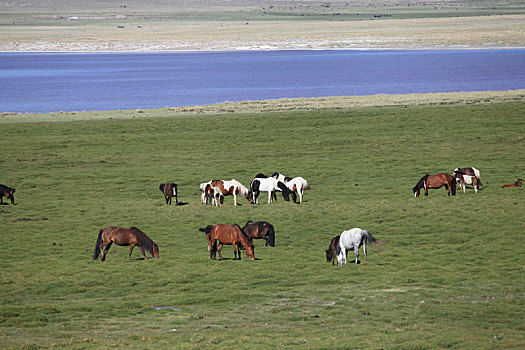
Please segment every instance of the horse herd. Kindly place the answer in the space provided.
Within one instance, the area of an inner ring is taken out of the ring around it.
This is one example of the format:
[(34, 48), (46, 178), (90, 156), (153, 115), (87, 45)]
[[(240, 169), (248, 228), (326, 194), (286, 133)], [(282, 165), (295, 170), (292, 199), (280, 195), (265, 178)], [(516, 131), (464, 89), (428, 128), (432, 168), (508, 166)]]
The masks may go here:
[[(201, 198), (201, 203), (218, 206), (223, 204), (225, 196), (232, 195), (237, 206), (237, 195), (242, 194), (251, 204), (257, 204), (260, 192), (268, 192), (268, 204), (277, 199), (276, 192), (281, 192), (285, 201), (289, 201), (291, 196), (295, 204), (299, 195), (299, 204), (303, 202), (304, 190), (308, 188), (308, 182), (302, 177), (291, 178), (275, 172), (271, 177), (261, 174), (257, 174), (250, 184), (250, 190), (234, 179), (229, 181), (219, 180), (213, 180), (200, 184)], [(236, 224), (232, 225), (219, 224), (215, 225), (209, 225), (198, 230), (205, 233), (207, 239), (210, 258), (215, 259), (218, 251), (220, 260), (223, 260), (221, 250), (223, 245), (232, 245), (234, 252), (234, 260), (241, 260), (241, 249), (245, 250), (249, 259), (255, 260), (253, 239), (265, 239), (265, 246), (275, 247), (275, 231), (273, 225), (265, 221), (247, 221), (243, 228)], [(147, 260), (146, 251), (155, 258), (159, 258), (159, 248), (146, 234), (136, 227), (123, 228), (119, 227), (108, 227), (100, 230), (97, 239), (93, 259), (101, 257), (101, 261), (105, 261), (107, 253), (113, 243), (122, 246), (129, 246), (128, 260), (130, 259), (134, 247), (138, 246), (143, 256)], [(455, 195), (458, 184), (465, 194), (466, 185), (472, 185), (476, 193), (482, 184), (479, 170), (472, 167), (467, 168), (456, 168), (452, 175), (445, 173), (431, 175), (427, 174), (421, 178), (413, 189), (414, 197), (419, 197), (422, 188), (428, 196), (428, 189), (435, 189), (445, 187), (448, 195)], [(355, 254), (355, 264), (359, 263), (359, 249), (362, 245), (366, 263), (366, 245), (378, 242), (368, 231), (358, 228), (353, 228), (340, 234), (332, 239), (326, 253), (326, 261), (339, 266), (347, 262), (347, 250), (353, 249)], [(168, 206), (172, 203), (172, 197), (178, 205), (178, 185), (174, 183), (169, 183), (158, 186)], [(14, 195), (16, 189), (0, 184), (0, 204), (4, 204), (3, 197), (10, 200), (11, 204), (15, 206)], [(501, 188), (522, 186), (522, 179), (518, 179), (514, 184), (504, 184)]]
[(225, 196), (232, 195), (234, 200), (234, 205), (237, 205), (237, 195), (243, 195), (250, 203), (255, 204), (259, 203), (258, 199), (261, 192), (267, 192), (268, 196), (268, 204), (277, 199), (276, 192), (281, 192), (285, 201), (289, 201), (291, 196), (295, 204), (299, 195), (299, 204), (302, 204), (304, 192), (308, 187), (307, 181), (301, 177), (290, 178), (276, 172), (270, 177), (261, 173), (257, 174), (250, 184), (250, 190), (235, 179), (229, 181), (221, 180), (213, 180), (200, 184), (201, 198), (201, 203), (218, 206), (223, 204)]

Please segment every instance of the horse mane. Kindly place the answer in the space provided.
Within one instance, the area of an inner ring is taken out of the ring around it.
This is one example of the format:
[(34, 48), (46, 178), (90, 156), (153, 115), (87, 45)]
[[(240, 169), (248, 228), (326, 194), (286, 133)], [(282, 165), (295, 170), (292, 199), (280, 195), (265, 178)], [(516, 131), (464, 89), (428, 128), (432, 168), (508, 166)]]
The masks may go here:
[(266, 176), (266, 175), (262, 173), (258, 173), (255, 177), (256, 178), (268, 178), (268, 176)]
[(413, 189), (413, 192), (415, 192), (422, 188), (423, 187), (426, 180), (429, 175), (430, 174), (427, 174), (422, 177)]
[[(238, 224), (234, 224), (240, 231), (242, 235), (251, 246), (251, 248), (254, 248), (254, 246), (252, 242), (250, 242), (250, 238), (243, 230)], [(241, 239), (241, 242), (244, 246), (244, 241), (243, 243)]]
[(153, 255), (153, 245), (155, 244), (146, 234), (136, 227), (130, 227), (131, 232), (135, 235), (139, 244), (139, 246), (144, 247), (142, 248), (147, 249), (150, 254)]

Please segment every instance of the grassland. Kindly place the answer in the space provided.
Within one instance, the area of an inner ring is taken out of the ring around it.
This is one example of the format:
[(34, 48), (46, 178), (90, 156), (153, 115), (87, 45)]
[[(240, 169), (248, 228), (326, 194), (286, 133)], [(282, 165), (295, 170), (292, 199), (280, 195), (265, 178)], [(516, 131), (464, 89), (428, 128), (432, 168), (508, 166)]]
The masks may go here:
[[(483, 104), (401, 106), (299, 111), (179, 114), (169, 110), (135, 112), (135, 118), (121, 118), (119, 111), (48, 117), (10, 116), (2, 119), (1, 157), (2, 183), (15, 187), (18, 206), (0, 206), (0, 223), (4, 257), (0, 261), (0, 348), (136, 349), (153, 348), (287, 348), (430, 349), (441, 348), (486, 349), (524, 347), (524, 192), (522, 188), (501, 189), (501, 185), (523, 177), (525, 144), (524, 101)], [(231, 197), (222, 208), (200, 205), (198, 183), (214, 178), (236, 179), (246, 184), (258, 172), (304, 176), (312, 184), (302, 205), (283, 202), (253, 205), (241, 198), (241, 206), (233, 207)], [(273, 222), (277, 234), (276, 248), (264, 248), (262, 242), (255, 241), (257, 261), (232, 261), (232, 249), (224, 249), (225, 262), (209, 260), (205, 239), (197, 228), (216, 223), (243, 223), (249, 219)], [(160, 245), (160, 259), (141, 260), (137, 250), (128, 262), (126, 247), (111, 247), (106, 264), (91, 259), (98, 229), (109, 225), (138, 226)], [(481, 191), (446, 197), (444, 189), (432, 190), (428, 197), (414, 198), (410, 190), (424, 173), (451, 172), (456, 166), (479, 167), (485, 185)], [(369, 249), (368, 264), (335, 267), (325, 262), (324, 251), (333, 236), (350, 227), (366, 228), (382, 243)], [(167, 181), (179, 182), (181, 206), (166, 206), (157, 185)]]
[(270, 49), (358, 49), (501, 48), (525, 47), (525, 7), (522, 1), (387, 1), (296, 1), (292, 0), (274, 1), (237, 0), (233, 1), (191, 1), (187, 0), (165, 1), (66, 1), (50, 0), (34, 2), (16, 1), (0, 2), (0, 51), (148, 51)]

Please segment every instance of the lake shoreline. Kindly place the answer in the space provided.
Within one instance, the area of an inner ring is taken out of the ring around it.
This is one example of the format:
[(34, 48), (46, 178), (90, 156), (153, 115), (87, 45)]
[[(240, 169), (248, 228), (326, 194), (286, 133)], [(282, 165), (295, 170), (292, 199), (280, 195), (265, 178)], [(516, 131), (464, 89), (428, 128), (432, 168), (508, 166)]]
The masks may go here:
[(518, 90), (465, 92), (433, 93), (393, 94), (386, 94), (355, 96), (345, 96), (302, 98), (289, 98), (255, 101), (227, 102), (198, 106), (172, 107), (149, 109), (134, 109), (95, 111), (85, 111), (42, 113), (26, 113), (6, 112), (0, 113), (0, 123), (25, 122), (55, 122), (89, 120), (120, 119), (162, 117), (176, 117), (198, 115), (218, 115), (223, 114), (227, 115), (244, 113), (250, 114), (273, 112), (310, 111), (370, 108), (381, 108), (401, 106), (407, 107), (418, 106), (446, 106), (476, 104), (486, 104), (525, 101), (525, 89)]

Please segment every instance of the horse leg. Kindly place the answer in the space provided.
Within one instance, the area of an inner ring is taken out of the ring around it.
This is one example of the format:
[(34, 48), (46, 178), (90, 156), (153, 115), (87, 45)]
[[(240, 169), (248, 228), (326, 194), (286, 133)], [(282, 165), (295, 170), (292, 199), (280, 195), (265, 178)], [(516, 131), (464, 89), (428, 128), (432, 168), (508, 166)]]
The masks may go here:
[(271, 198), (272, 200), (272, 195), (273, 191), (268, 191), (268, 203), (269, 205), (272, 201)]
[(222, 246), (221, 242), (218, 246), (217, 250), (218, 250), (220, 260), (222, 261), (223, 260), (221, 251), (222, 249), (223, 244)]
[(236, 195), (234, 190), (233, 196), (234, 198), (234, 206), (237, 206)]
[[(101, 253), (101, 261), (105, 261), (107, 253), (111, 246), (113, 242), (111, 240), (109, 243), (105, 243), (105, 242), (100, 245)], [(103, 250), (102, 250), (103, 248), (105, 249)], [(105, 248), (103, 247), (105, 246)]]
[(233, 244), (234, 256), (234, 260), (237, 260), (237, 250), (236, 243), (234, 242), (233, 242), (232, 246)]
[(355, 260), (355, 264), (359, 264), (359, 259), (358, 261), (359, 256), (358, 245), (356, 244), (354, 244), (354, 250), (356, 259)]
[(346, 248), (341, 248), (341, 250), (340, 254), (341, 258), (338, 257), (338, 266), (342, 265), (347, 263), (346, 252)]
[[(216, 244), (216, 240), (213, 240), (213, 242), (209, 243), (209, 245), (210, 259), (215, 260), (216, 256), (216, 252), (217, 248)], [(211, 245), (211, 250), (210, 248)]]
[(130, 247), (128, 257), (128, 259), (129, 261), (133, 250), (135, 246), (134, 244), (130, 244)]
[(303, 204), (302, 203), (303, 194), (301, 190), (298, 191), (299, 199), (299, 204)]
[(365, 263), (367, 263), (367, 259), (366, 248), (366, 241), (367, 240), (363, 241), (363, 250), (365, 259)]
[(270, 240), (268, 236), (266, 235), (260, 235), (260, 237), (264, 239), (266, 243), (265, 242), (265, 246), (266, 248), (269, 244)]

